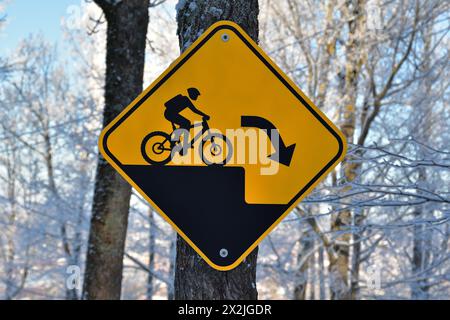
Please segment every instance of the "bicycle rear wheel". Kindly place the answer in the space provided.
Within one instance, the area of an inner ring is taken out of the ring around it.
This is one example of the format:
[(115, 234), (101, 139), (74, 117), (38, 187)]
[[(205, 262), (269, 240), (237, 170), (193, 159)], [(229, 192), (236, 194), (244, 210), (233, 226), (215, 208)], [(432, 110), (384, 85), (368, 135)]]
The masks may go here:
[(163, 132), (152, 132), (143, 139), (141, 146), (141, 152), (144, 160), (150, 164), (155, 165), (165, 165), (171, 161), (171, 157), (173, 145), (170, 137), (167, 133)]

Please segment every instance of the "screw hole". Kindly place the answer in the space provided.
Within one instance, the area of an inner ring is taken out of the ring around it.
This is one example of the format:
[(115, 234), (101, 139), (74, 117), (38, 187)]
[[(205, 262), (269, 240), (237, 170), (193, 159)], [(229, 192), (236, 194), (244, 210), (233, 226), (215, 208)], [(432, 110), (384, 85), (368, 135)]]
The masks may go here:
[(219, 253), (222, 258), (226, 258), (228, 255), (228, 250), (226, 249), (221, 249)]
[(226, 33), (225, 33), (221, 36), (222, 40), (222, 41), (227, 42), (230, 40), (230, 36)]

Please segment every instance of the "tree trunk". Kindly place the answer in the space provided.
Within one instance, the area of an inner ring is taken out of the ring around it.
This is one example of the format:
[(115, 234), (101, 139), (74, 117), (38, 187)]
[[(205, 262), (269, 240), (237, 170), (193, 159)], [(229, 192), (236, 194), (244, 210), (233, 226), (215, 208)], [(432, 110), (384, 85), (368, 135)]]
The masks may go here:
[[(177, 242), (177, 251), (175, 277), (175, 299), (211, 299), (218, 300), (257, 299), (256, 279), (257, 249), (250, 254), (240, 266), (228, 272), (221, 272), (213, 269), (179, 236)], [(231, 20), (240, 25), (254, 40), (258, 41), (259, 26), (258, 21), (259, 5), (257, 0), (188, 0), (179, 2), (177, 9), (178, 33), (181, 51), (185, 50), (212, 24), (221, 20)]]
[[(309, 294), (309, 300), (315, 300), (316, 292), (316, 285), (315, 287), (316, 279), (316, 273), (315, 275), (316, 267), (316, 263), (315, 250), (313, 249), (314, 251), (311, 256), (308, 262), (309, 266), (308, 271)], [(315, 246), (315, 242), (316, 241), (312, 240), (312, 248), (316, 247)]]
[[(45, 156), (44, 158), (47, 170), (48, 189), (50, 194), (50, 198), (52, 202), (58, 204), (60, 198), (56, 182), (53, 161), (53, 146), (50, 137), (50, 133), (49, 129), (50, 123), (50, 119), (45, 117), (45, 121), (43, 118), (43, 138), (45, 145)], [(67, 225), (66, 221), (61, 221), (60, 231), (63, 253), (64, 251), (66, 262), (66, 266), (77, 265), (77, 258), (72, 251), (74, 251), (75, 246), (72, 247), (68, 237), (67, 230)], [(76, 288), (69, 289), (67, 285), (65, 287), (65, 300), (78, 300), (78, 293)]]
[[(425, 224), (416, 221), (413, 228), (413, 244), (412, 273), (413, 277), (417, 278), (411, 285), (411, 298), (415, 300), (428, 300), (430, 287), (428, 282), (429, 272), (426, 271), (429, 268), (431, 257), (433, 229)], [(432, 110), (428, 110), (431, 103), (430, 99), (426, 98), (416, 107), (418, 119), (417, 123), (422, 123), (421, 131), (416, 134), (422, 142), (431, 144), (430, 138), (432, 129), (434, 125), (433, 120)], [(432, 33), (432, 23), (426, 26), (422, 36), (424, 44), (423, 51), (424, 60), (421, 71), (425, 74), (431, 71)], [(425, 205), (418, 205), (413, 212), (414, 219), (418, 220), (430, 218), (430, 213), (428, 213)], [(425, 167), (419, 167), (417, 181), (419, 186), (423, 186), (427, 181), (427, 172)], [(423, 88), (424, 96), (427, 97), (426, 93), (431, 92), (433, 83), (428, 76), (423, 81)]]
[(154, 287), (153, 282), (154, 277), (152, 272), (155, 270), (155, 234), (156, 230), (155, 226), (154, 213), (152, 208), (149, 208), (149, 222), (150, 226), (149, 231), (150, 232), (149, 239), (149, 244), (148, 248), (149, 252), (149, 258), (148, 267), (150, 271), (148, 274), (147, 283), (147, 300), (152, 300), (154, 291), (153, 288)]
[(319, 287), (319, 300), (324, 300), (326, 299), (325, 290), (325, 277), (324, 258), (324, 248), (320, 246), (318, 253), (318, 259)]
[(230, 271), (224, 272), (218, 271), (211, 268), (180, 236), (177, 240), (177, 251), (175, 277), (175, 300), (256, 300), (258, 297), (256, 286), (256, 273), (257, 255), (258, 249), (256, 249), (236, 268)]
[[(344, 108), (342, 115), (342, 131), (348, 142), (353, 144), (356, 121), (356, 109), (358, 80), (363, 60), (360, 45), (364, 35), (365, 18), (364, 9), (364, 0), (347, 0), (343, 7), (343, 13), (348, 19), (348, 39), (346, 45), (346, 60), (344, 80), (343, 104)], [(332, 221), (331, 230), (337, 233), (342, 233), (335, 239), (334, 250), (337, 254), (337, 259), (331, 262), (329, 267), (330, 273), (330, 278), (331, 300), (351, 299), (351, 295), (349, 283), (349, 253), (351, 236), (350, 231), (352, 220), (352, 214), (350, 210), (343, 210), (336, 215)], [(344, 176), (348, 182), (354, 181), (357, 175), (358, 166), (347, 160), (342, 163)], [(349, 192), (350, 186), (344, 188), (343, 192)]]
[(299, 241), (300, 247), (299, 254), (298, 252), (297, 260), (300, 265), (296, 279), (297, 283), (294, 289), (294, 300), (306, 300), (306, 293), (309, 280), (310, 282), (309, 271), (311, 267), (312, 259), (311, 251), (314, 245), (312, 237), (313, 237), (311, 230), (308, 228), (304, 233)]
[[(413, 229), (413, 246), (412, 269), (412, 274), (415, 279), (411, 284), (411, 299), (416, 300), (429, 300), (429, 290), (427, 269), (429, 266), (431, 245), (429, 240), (431, 236), (430, 232), (424, 224), (415, 222)], [(416, 220), (424, 219), (423, 207), (419, 206), (414, 212), (413, 215)], [(425, 176), (424, 169), (422, 167), (419, 173), (421, 179)]]
[(335, 27), (333, 24), (333, 13), (336, 9), (336, 0), (330, 0), (326, 7), (326, 20), (324, 33), (320, 40), (321, 50), (322, 52), (320, 56), (319, 66), (318, 85), (317, 96), (315, 100), (317, 106), (321, 109), (324, 107), (328, 91), (330, 84), (330, 78), (329, 73), (332, 60), (336, 53), (337, 33), (333, 31)]
[[(131, 186), (99, 155), (96, 179), (89, 239), (83, 295), (84, 299), (120, 299), (124, 249), (127, 227)], [(102, 0), (94, 0), (102, 8), (108, 24), (107, 31), (106, 76), (105, 91), (104, 126), (111, 122), (132, 100), (142, 92), (146, 37), (149, 18), (148, 14), (149, 0), (110, 1)]]
[[(353, 249), (351, 267), (351, 281), (350, 285), (351, 299), (354, 300), (358, 300), (360, 296), (360, 285), (359, 287), (360, 278), (361, 250), (362, 232), (359, 230), (355, 230), (353, 234)], [(358, 208), (355, 209), (353, 222), (356, 227), (362, 224), (364, 215), (364, 209)]]
[[(170, 279), (174, 279), (175, 271), (176, 255), (176, 251), (177, 235), (175, 234), (172, 238), (170, 248), (170, 258), (169, 271), (169, 275)], [(168, 300), (170, 301), (175, 299), (174, 285), (170, 285), (169, 287), (168, 285), (167, 296)]]

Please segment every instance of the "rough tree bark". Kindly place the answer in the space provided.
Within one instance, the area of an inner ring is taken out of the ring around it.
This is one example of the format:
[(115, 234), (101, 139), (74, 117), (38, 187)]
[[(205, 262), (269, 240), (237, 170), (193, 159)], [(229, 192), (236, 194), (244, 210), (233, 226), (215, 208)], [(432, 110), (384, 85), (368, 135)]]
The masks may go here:
[[(177, 242), (177, 251), (175, 277), (175, 299), (209, 299), (220, 300), (257, 299), (256, 279), (257, 249), (253, 251), (241, 265), (229, 272), (222, 272), (212, 269), (182, 238), (178, 237)], [(177, 9), (178, 33), (181, 51), (185, 50), (212, 24), (221, 20), (231, 20), (240, 25), (254, 40), (258, 42), (259, 26), (258, 21), (259, 5), (257, 0), (188, 0), (179, 2)]]
[[(84, 299), (120, 299), (124, 248), (127, 227), (131, 186), (99, 155), (90, 230), (83, 295)], [(149, 0), (136, 0), (118, 1), (94, 0), (102, 9), (107, 21), (107, 38), (105, 100), (104, 116), (103, 125), (105, 126), (111, 121), (137, 96), (142, 93), (146, 38), (149, 19), (148, 12)]]

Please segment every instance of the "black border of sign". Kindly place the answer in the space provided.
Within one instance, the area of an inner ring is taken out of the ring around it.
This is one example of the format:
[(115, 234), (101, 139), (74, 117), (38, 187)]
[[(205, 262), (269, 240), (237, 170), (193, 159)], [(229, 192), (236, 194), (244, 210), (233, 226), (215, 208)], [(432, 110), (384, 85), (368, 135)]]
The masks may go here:
[(303, 188), (300, 191), (286, 206), (289, 207), (301, 196), (341, 157), (344, 149), (344, 144), (339, 135), (329, 125), (307, 102), (279, 73), (253, 46), (237, 29), (229, 25), (221, 25), (216, 28), (209, 34), (194, 48), (176, 65), (170, 71), (166, 76), (162, 79), (145, 95), (121, 118), (105, 133), (103, 140), (103, 148), (110, 158), (119, 166), (123, 169), (123, 165), (109, 150), (107, 146), (107, 141), (110, 134), (145, 101), (157, 90), (192, 56), (213, 36), (219, 31), (223, 29), (228, 29), (233, 31), (264, 64), (289, 90), (324, 126), (337, 140), (339, 145), (339, 150), (336, 156)]

